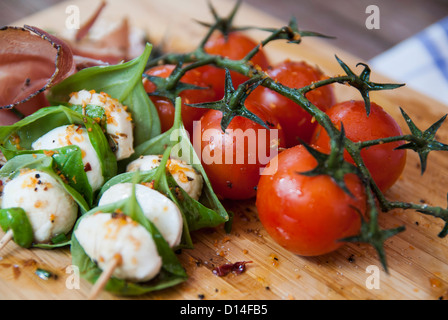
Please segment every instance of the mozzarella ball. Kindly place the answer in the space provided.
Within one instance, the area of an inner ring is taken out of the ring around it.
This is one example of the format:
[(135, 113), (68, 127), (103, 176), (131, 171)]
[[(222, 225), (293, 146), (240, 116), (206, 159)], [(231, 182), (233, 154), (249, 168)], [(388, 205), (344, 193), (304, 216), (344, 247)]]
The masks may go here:
[(60, 234), (67, 234), (73, 227), (78, 215), (78, 205), (61, 184), (47, 173), (35, 170), (27, 170), (8, 182), (4, 187), (2, 198), (2, 209), (18, 207), (22, 208), (26, 213), (32, 227), (35, 242), (40, 243), (44, 243), (48, 242), (54, 237)]
[(112, 260), (118, 257), (121, 261), (117, 268), (113, 271), (113, 276), (117, 278), (138, 282), (142, 282), (150, 280), (156, 276), (160, 271), (162, 264), (162, 259), (157, 250), (157, 248), (151, 234), (142, 226), (124, 214), (97, 213), (82, 218), (74, 232), (76, 238), (88, 256), (97, 263), (99, 268), (103, 270)]
[[(138, 183), (135, 190), (136, 198), (146, 218), (152, 222), (157, 228), (169, 245), (173, 247), (180, 243), (183, 229), (183, 219), (180, 211), (174, 202), (159, 192), (147, 186)], [(99, 206), (108, 204), (129, 198), (132, 193), (132, 183), (121, 183), (113, 186), (104, 192), (99, 202)]]
[(79, 147), (82, 153), (82, 159), (89, 183), (94, 191), (98, 190), (103, 185), (104, 181), (101, 162), (96, 151), (91, 142), (87, 130), (83, 127), (72, 125), (64, 125), (66, 126), (57, 127), (38, 139), (31, 145), (34, 150), (50, 150), (71, 145), (75, 145)]
[[(168, 170), (180, 187), (193, 199), (198, 200), (202, 192), (203, 184), (202, 176), (190, 165), (183, 161), (176, 159), (169, 159), (166, 166)], [(147, 156), (142, 156), (128, 164), (127, 169), (128, 172), (143, 171), (148, 171), (159, 166), (162, 156), (158, 155), (145, 155)]]
[(81, 90), (81, 91), (72, 93), (69, 103), (73, 105), (80, 105), (84, 107), (87, 105), (94, 105), (102, 107), (105, 110), (107, 126), (106, 127), (107, 133), (115, 143), (116, 149), (114, 150), (117, 160), (121, 160), (129, 157), (134, 153), (133, 144), (133, 127), (131, 114), (126, 111), (127, 107), (124, 106), (116, 99), (111, 98), (108, 94), (103, 92), (97, 93), (94, 91)]

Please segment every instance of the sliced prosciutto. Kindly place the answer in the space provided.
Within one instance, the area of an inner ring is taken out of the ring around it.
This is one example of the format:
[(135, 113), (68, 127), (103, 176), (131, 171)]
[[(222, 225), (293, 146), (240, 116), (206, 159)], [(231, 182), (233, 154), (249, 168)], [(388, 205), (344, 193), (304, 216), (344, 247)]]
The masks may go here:
[(6, 125), (16, 122), (22, 116), (26, 116), (49, 103), (45, 100), (44, 91), (74, 73), (76, 69), (71, 48), (61, 40), (36, 27), (24, 26), (23, 28), (17, 27), (4, 27), (0, 29), (0, 125)]

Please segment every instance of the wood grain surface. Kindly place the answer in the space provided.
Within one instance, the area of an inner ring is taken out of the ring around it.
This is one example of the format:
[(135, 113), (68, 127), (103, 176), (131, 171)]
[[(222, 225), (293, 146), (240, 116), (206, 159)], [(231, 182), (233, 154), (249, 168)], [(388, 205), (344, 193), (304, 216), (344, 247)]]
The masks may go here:
[[(253, 201), (225, 202), (226, 207), (235, 213), (234, 227), (229, 235), (221, 228), (203, 230), (193, 233), (195, 249), (183, 250), (178, 256), (189, 274), (189, 281), (172, 288), (135, 298), (140, 299), (236, 300), (320, 299), (368, 299), (429, 300), (447, 298), (448, 282), (448, 240), (436, 237), (443, 225), (441, 221), (410, 211), (397, 210), (380, 216), (380, 224), (384, 229), (405, 225), (406, 231), (386, 241), (386, 252), (390, 271), (387, 275), (381, 268), (374, 250), (368, 245), (350, 244), (331, 254), (310, 258), (299, 257), (284, 250), (269, 237), (258, 220)], [(81, 279), (79, 288), (72, 288), (71, 259), (68, 249), (47, 251), (38, 249), (25, 250), (10, 242), (1, 253), (0, 268), (0, 299), (86, 299), (92, 285)], [(203, 0), (182, 0), (149, 1), (129, 0), (124, 7), (122, 1), (110, 0), (102, 18), (114, 20), (129, 16), (132, 24), (145, 29), (155, 44), (165, 38), (173, 50), (189, 50), (197, 43), (206, 30), (194, 23), (191, 19), (210, 20), (211, 16)], [(421, 177), (417, 156), (409, 152), (405, 171), (397, 183), (386, 195), (391, 199), (410, 202), (424, 202), (432, 205), (446, 206), (446, 194), (448, 187), (448, 155), (442, 152), (430, 154), (427, 172)], [(301, 45), (290, 45), (279, 41), (265, 47), (271, 61), (277, 62), (287, 58), (307, 61), (317, 65), (329, 75), (336, 75), (342, 72), (334, 57), (335, 53), (355, 70), (360, 59), (334, 46), (332, 42), (306, 38)], [(448, 111), (447, 107), (404, 86), (396, 91), (372, 93), (372, 99), (390, 112), (407, 133), (407, 128), (399, 113), (399, 107), (403, 107), (421, 129), (425, 129)], [(81, 0), (61, 4), (17, 22), (16, 25), (29, 24), (56, 31), (63, 31), (67, 3), (77, 4), (83, 14), (98, 3)], [(236, 19), (236, 24), (278, 27), (286, 23), (244, 4)], [(250, 261), (244, 274), (219, 277), (212, 273), (212, 268), (224, 262)], [(380, 285), (378, 289), (367, 287), (369, 266), (379, 267), (380, 271)], [(335, 87), (338, 100), (359, 99), (359, 93), (345, 86)], [(218, 11), (224, 13), (229, 12), (234, 1), (214, 1)], [(46, 280), (39, 278), (35, 273), (38, 268), (50, 271), (54, 276)], [(448, 123), (439, 130), (439, 141), (448, 141)], [(103, 292), (100, 299), (128, 299)], [(372, 81), (389, 81), (373, 70)], [(265, 34), (260, 31), (250, 31), (253, 38), (262, 39)]]

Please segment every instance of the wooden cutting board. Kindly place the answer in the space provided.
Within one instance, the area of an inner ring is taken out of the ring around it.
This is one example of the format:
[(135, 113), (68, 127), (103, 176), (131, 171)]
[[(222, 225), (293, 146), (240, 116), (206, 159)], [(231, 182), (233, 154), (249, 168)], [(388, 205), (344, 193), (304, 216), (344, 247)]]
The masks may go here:
[[(429, 299), (448, 298), (448, 239), (440, 239), (436, 236), (443, 226), (442, 221), (410, 211), (405, 212), (400, 210), (381, 215), (380, 224), (384, 229), (405, 225), (406, 231), (385, 242), (390, 273), (386, 274), (379, 263), (375, 251), (368, 245), (350, 244), (331, 254), (312, 258), (299, 257), (284, 250), (269, 237), (258, 220), (253, 201), (224, 203), (236, 215), (232, 234), (225, 234), (222, 228), (202, 230), (194, 233), (195, 250), (183, 250), (178, 256), (189, 274), (189, 281), (173, 288), (140, 297), (136, 299), (206, 299), (210, 300), (237, 299)], [(38, 249), (25, 250), (10, 242), (0, 255), (0, 299), (86, 299), (92, 285), (81, 278), (78, 289), (76, 278), (70, 270), (71, 259), (69, 249), (47, 251)], [(205, 0), (126, 0), (110, 0), (100, 19), (117, 22), (127, 15), (131, 24), (148, 32), (154, 45), (164, 39), (170, 49), (180, 51), (194, 48), (206, 30), (192, 20), (212, 21)], [(427, 172), (421, 177), (417, 155), (409, 153), (407, 165), (402, 177), (387, 195), (390, 199), (411, 202), (425, 202), (432, 205), (446, 206), (446, 193), (448, 189), (448, 154), (442, 152), (430, 154)], [(279, 41), (264, 47), (273, 63), (286, 59), (303, 60), (319, 65), (328, 75), (336, 75), (342, 72), (334, 57), (335, 53), (353, 69), (360, 60), (341, 49), (332, 46), (331, 42), (307, 38), (299, 45), (290, 45)], [(448, 111), (446, 106), (404, 87), (390, 92), (372, 93), (372, 99), (391, 113), (407, 133), (407, 128), (397, 108), (402, 106), (421, 129), (425, 129)], [(82, 21), (88, 18), (100, 1), (81, 0), (66, 2), (17, 22), (15, 25), (27, 24), (58, 32), (63, 31), (67, 17), (66, 7), (73, 4), (79, 7)], [(287, 24), (244, 4), (236, 18), (236, 25), (255, 25), (269, 27), (277, 27)], [(236, 261), (252, 261), (242, 275), (215, 276), (212, 272), (214, 266)], [(336, 89), (338, 100), (359, 99), (359, 94), (351, 88), (339, 85)], [(234, 1), (212, 1), (219, 13), (227, 14), (233, 6)], [(448, 122), (438, 132), (439, 141), (448, 142)], [(35, 274), (39, 268), (53, 273), (51, 279), (43, 280)], [(369, 287), (369, 276), (379, 275), (379, 288)], [(127, 299), (103, 292), (100, 299)], [(389, 81), (373, 70), (372, 81)], [(250, 31), (254, 38), (263, 39), (265, 35), (262, 31)], [(371, 273), (372, 265), (379, 273)]]

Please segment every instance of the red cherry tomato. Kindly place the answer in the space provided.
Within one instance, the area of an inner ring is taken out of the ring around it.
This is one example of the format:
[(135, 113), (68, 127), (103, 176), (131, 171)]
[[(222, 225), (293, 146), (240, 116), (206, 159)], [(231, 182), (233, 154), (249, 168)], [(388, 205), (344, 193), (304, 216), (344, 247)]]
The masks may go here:
[(314, 169), (318, 163), (303, 145), (299, 145), (282, 152), (269, 163), (268, 168), (273, 165), (279, 166), (274, 174), (261, 176), (258, 186), (256, 205), (260, 220), (269, 235), (279, 244), (286, 249), (296, 254), (306, 256), (316, 256), (331, 252), (339, 248), (343, 243), (337, 241), (343, 238), (359, 234), (361, 222), (360, 215), (354, 208), (364, 213), (366, 199), (363, 185), (355, 174), (346, 174), (345, 179), (346, 185), (354, 196), (353, 198), (345, 192), (328, 175), (306, 176), (299, 173)]
[[(256, 42), (242, 32), (231, 32), (226, 36), (219, 32), (215, 32), (206, 43), (204, 47), (205, 52), (214, 55), (219, 55), (230, 59), (237, 60), (243, 59), (248, 53), (258, 45)], [(210, 65), (201, 67), (200, 70), (207, 82), (215, 91), (215, 100), (222, 99), (224, 95), (225, 75), (225, 70)], [(250, 61), (255, 65), (257, 65), (264, 70), (268, 68), (269, 64), (268, 58), (261, 48), (259, 51)], [(236, 72), (230, 71), (232, 82), (235, 88), (248, 79), (248, 78)]]
[[(387, 137), (403, 135), (401, 129), (394, 119), (381, 107), (375, 103), (371, 103), (371, 108), (370, 115), (367, 116), (364, 101), (347, 101), (337, 104), (326, 112), (336, 127), (340, 128), (341, 121), (343, 124), (347, 138), (355, 142), (373, 140)], [(405, 142), (398, 142), (386, 143), (366, 148), (361, 151), (361, 155), (374, 180), (378, 186), (383, 192), (389, 189), (399, 178), (405, 166), (406, 160), (406, 150), (393, 150)], [(312, 141), (315, 145), (319, 146), (324, 150), (330, 150), (330, 141), (327, 132), (320, 126), (316, 128)], [(353, 163), (351, 156), (346, 151), (345, 156), (346, 161)]]
[(256, 104), (246, 102), (246, 108), (255, 114), (272, 128), (269, 130), (254, 122), (241, 116), (234, 117), (224, 133), (221, 128), (222, 111), (209, 110), (201, 119), (201, 128), (195, 128), (194, 135), (196, 140), (198, 136), (202, 141), (193, 141), (194, 146), (201, 146), (195, 148), (197, 153), (201, 156), (202, 164), (212, 185), (214, 191), (221, 199), (249, 199), (255, 197), (257, 184), (260, 177), (260, 171), (277, 152), (278, 148), (283, 146), (282, 142), (284, 138), (283, 132), (276, 119), (270, 114), (259, 108)]
[[(265, 107), (271, 110), (278, 119), (284, 130), (286, 139), (286, 146), (291, 147), (300, 143), (300, 139), (309, 143), (317, 123), (312, 119), (311, 115), (298, 105), (291, 100), (267, 88), (259, 86), (248, 98), (253, 99)], [(287, 60), (268, 70), (269, 76), (280, 83), (291, 88), (300, 88), (311, 84), (325, 78), (324, 74), (318, 69), (309, 65), (305, 62), (300, 62)], [(324, 86), (311, 91), (305, 97), (320, 109), (324, 111), (331, 107), (334, 103), (335, 99), (332, 87), (328, 86)]]
[[(207, 109), (196, 108), (185, 105), (213, 101), (214, 97), (214, 91), (206, 85), (207, 84), (203, 81), (202, 74), (196, 69), (192, 69), (183, 76), (180, 81), (184, 83), (192, 84), (206, 89), (194, 89), (182, 91), (179, 95), (182, 100), (182, 118), (185, 128), (191, 135), (194, 121), (199, 121), (203, 114), (207, 113)], [(173, 126), (175, 109), (170, 100), (164, 97), (156, 96), (149, 96), (156, 108), (161, 122), (162, 133), (168, 130)], [(167, 77), (171, 74), (175, 67), (174, 65), (162, 65), (151, 68), (145, 74), (161, 77)], [(150, 93), (154, 92), (156, 88), (154, 84), (146, 79), (143, 80), (146, 92)]]

